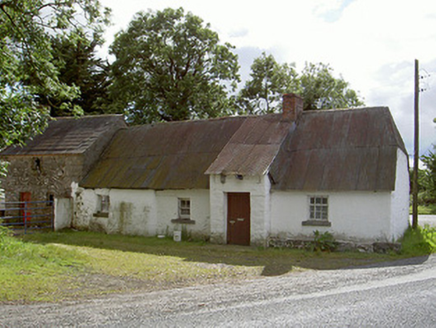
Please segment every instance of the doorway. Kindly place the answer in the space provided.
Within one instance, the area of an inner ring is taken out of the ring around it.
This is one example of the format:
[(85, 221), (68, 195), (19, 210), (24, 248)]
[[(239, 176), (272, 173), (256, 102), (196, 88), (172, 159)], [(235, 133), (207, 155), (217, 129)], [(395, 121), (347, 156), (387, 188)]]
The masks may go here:
[(250, 193), (227, 193), (227, 243), (237, 245), (250, 245), (250, 234), (251, 230), (250, 217), (251, 210), (250, 203)]
[(31, 193), (29, 192), (21, 192), (20, 195), (20, 204), (21, 212), (20, 216), (22, 216), (23, 220), (23, 221), (28, 222), (30, 221), (31, 215), (30, 206), (29, 202), (31, 202)]

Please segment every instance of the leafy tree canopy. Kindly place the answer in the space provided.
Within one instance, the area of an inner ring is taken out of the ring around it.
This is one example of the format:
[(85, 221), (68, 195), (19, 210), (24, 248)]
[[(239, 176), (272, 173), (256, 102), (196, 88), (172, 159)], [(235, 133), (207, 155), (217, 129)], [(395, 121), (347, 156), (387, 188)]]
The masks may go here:
[[(59, 81), (70, 87), (77, 87), (80, 91), (80, 95), (71, 100), (71, 104), (82, 109), (84, 114), (102, 114), (108, 111), (110, 101), (108, 93), (108, 88), (111, 82), (110, 77), (110, 66), (107, 60), (95, 57), (95, 48), (103, 44), (103, 40), (99, 34), (94, 33), (91, 41), (81, 30), (75, 32), (83, 38), (77, 42), (65, 36), (52, 37), (52, 47), (53, 57), (58, 61), (59, 77)], [(63, 98), (41, 95), (37, 100), (42, 104), (49, 106), (51, 117), (63, 116), (67, 116), (74, 113), (65, 108)]]
[(10, 144), (21, 143), (30, 136), (44, 128), (49, 116), (48, 110), (40, 101), (40, 97), (63, 99), (62, 109), (80, 112), (80, 107), (73, 107), (71, 100), (78, 96), (80, 90), (75, 86), (69, 86), (59, 80), (59, 68), (61, 60), (53, 56), (52, 41), (54, 36), (67, 36), (72, 43), (89, 42), (84, 39), (84, 32), (101, 33), (103, 25), (108, 23), (109, 10), (105, 10), (103, 15), (99, 0), (0, 0), (0, 118), (0, 149)]
[(297, 73), (293, 64), (282, 64), (277, 63), (273, 56), (264, 54), (255, 59), (251, 67), (250, 79), (241, 90), (238, 97), (238, 103), (242, 111), (252, 114), (261, 114), (281, 111), (282, 94), (287, 93), (296, 93), (302, 96), (304, 100), (304, 110), (342, 108), (354, 107), (364, 105), (363, 101), (359, 99), (357, 92), (348, 88), (349, 84), (341, 78), (335, 78), (332, 74), (332, 68), (325, 64), (320, 63), (316, 64), (308, 63), (300, 74)]
[(425, 170), (421, 170), (420, 174), (418, 175), (419, 179), (418, 183), (420, 191), (419, 190), (420, 196), (420, 200), (424, 203), (428, 204), (429, 203), (436, 203), (436, 153), (430, 151), (428, 155), (421, 156), (421, 159), (424, 164), (426, 168)]
[(263, 53), (261, 56), (255, 59), (251, 67), (251, 79), (247, 81), (244, 88), (240, 90), (239, 99), (239, 103), (243, 110), (242, 111), (251, 114), (261, 114), (277, 112), (281, 110), (282, 96), (288, 89), (295, 89), (298, 87), (297, 83), (297, 75), (293, 64), (285, 64), (281, 65), (275, 61), (274, 56)]
[(306, 65), (302, 72), (298, 82), (298, 89), (295, 91), (302, 96), (305, 102), (304, 105), (304, 110), (328, 109), (339, 108), (348, 108), (362, 106), (364, 105), (363, 101), (359, 99), (357, 92), (348, 88), (349, 84), (341, 77), (336, 79), (332, 74), (333, 70), (329, 65), (321, 63), (316, 64), (310, 63), (306, 63)]
[(237, 57), (232, 51), (233, 47), (229, 44), (219, 44), (219, 36), (210, 29), (210, 25), (203, 23), (202, 19), (190, 13), (185, 14), (182, 8), (176, 10), (168, 8), (162, 11), (138, 12), (127, 29), (116, 36), (110, 51), (117, 57), (113, 65), (114, 83), (110, 91), (116, 106), (125, 110), (130, 121), (137, 124), (163, 120), (168, 121), (213, 117), (228, 114), (231, 107), (228, 92), (234, 89), (239, 78)]

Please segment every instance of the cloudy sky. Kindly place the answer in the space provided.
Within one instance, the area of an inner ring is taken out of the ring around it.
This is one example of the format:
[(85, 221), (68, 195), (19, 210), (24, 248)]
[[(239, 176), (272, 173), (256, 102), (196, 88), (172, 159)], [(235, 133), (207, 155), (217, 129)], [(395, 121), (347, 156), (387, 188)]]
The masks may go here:
[(200, 17), (218, 33), (222, 42), (228, 42), (235, 46), (241, 68), (240, 73), (243, 78), (248, 76), (253, 59), (264, 51), (273, 55), (279, 63), (295, 63), (297, 71), (301, 71), (306, 62), (322, 62), (330, 65), (337, 77), (341, 76), (350, 83), (350, 87), (360, 93), (367, 106), (388, 106), (402, 135), (409, 154), (413, 154), (414, 59), (420, 60), (421, 86), (424, 90), (420, 95), (420, 154), (427, 153), (436, 142), (436, 124), (432, 122), (436, 115), (436, 2), (432, 0), (273, 0), (266, 1), (236, 0), (205, 1), (200, 0), (101, 0), (102, 4), (113, 9), (112, 20), (114, 24), (106, 32), (107, 47), (112, 41), (115, 33), (126, 28), (136, 12), (181, 7)]

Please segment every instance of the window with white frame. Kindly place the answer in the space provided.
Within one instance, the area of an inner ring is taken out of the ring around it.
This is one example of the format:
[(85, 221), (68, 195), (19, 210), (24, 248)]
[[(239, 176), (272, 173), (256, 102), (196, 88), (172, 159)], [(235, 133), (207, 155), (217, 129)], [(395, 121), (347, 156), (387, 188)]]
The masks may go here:
[(190, 199), (188, 198), (179, 198), (178, 201), (178, 206), (179, 218), (184, 219), (190, 219), (191, 215), (191, 206)]
[(324, 196), (310, 196), (309, 199), (309, 213), (310, 211), (309, 219), (312, 220), (322, 220), (327, 221), (328, 219), (328, 197)]
[(98, 195), (98, 200), (97, 211), (101, 213), (107, 213), (109, 212), (110, 200), (109, 196), (107, 195)]

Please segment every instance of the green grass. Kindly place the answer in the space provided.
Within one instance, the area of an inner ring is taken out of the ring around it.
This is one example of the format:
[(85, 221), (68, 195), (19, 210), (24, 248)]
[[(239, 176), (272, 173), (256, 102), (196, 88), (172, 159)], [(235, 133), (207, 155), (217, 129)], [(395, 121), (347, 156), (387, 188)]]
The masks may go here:
[(260, 248), (224, 245), (214, 245), (203, 242), (183, 242), (177, 243), (170, 239), (164, 239), (102, 234), (98, 233), (69, 231), (27, 235), (19, 239), (5, 235), (0, 232), (0, 302), (17, 302), (54, 301), (79, 299), (112, 293), (158, 290), (203, 284), (229, 282), (246, 279), (256, 279), (266, 276), (275, 276), (308, 269), (333, 269), (370, 264), (383, 261), (391, 261), (409, 255), (350, 253), (333, 253), (313, 252), (285, 249)]
[[(421, 205), (418, 206), (418, 214), (421, 215), (436, 215), (436, 204), (430, 204), (425, 206)], [(409, 211), (410, 214), (412, 214), (412, 206), (410, 206)]]
[(63, 289), (65, 285), (73, 287), (75, 278), (82, 273), (87, 259), (74, 249), (63, 249), (54, 245), (42, 245), (26, 243), (18, 240), (14, 238), (2, 235), (0, 239), (0, 300), (4, 301), (13, 300), (31, 300), (35, 301), (44, 300), (58, 300), (58, 290)]
[(436, 253), (436, 228), (434, 227), (424, 226), (426, 227), (419, 227), (415, 230), (410, 228), (406, 231), (401, 242), (402, 244), (402, 253), (407, 256), (420, 256), (427, 255), (432, 253)]

